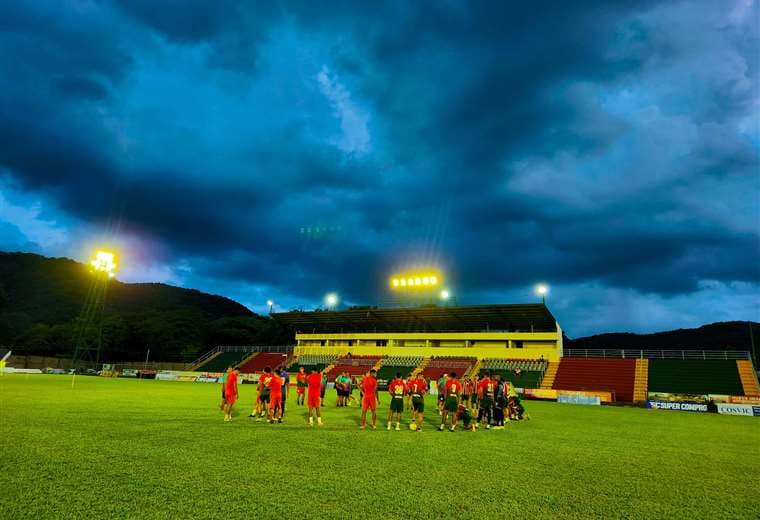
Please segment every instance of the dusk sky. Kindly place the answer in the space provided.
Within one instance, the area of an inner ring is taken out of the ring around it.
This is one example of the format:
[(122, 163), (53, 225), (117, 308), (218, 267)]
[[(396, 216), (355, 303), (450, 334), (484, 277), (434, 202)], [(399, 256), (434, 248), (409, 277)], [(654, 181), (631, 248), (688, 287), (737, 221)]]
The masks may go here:
[(118, 249), (121, 281), (159, 281), (228, 296), (261, 313), (271, 297), (280, 310), (318, 306), (327, 292), (336, 291), (344, 304), (374, 304), (385, 299), (389, 274), (415, 266), (439, 266), (459, 304), (536, 302), (535, 284), (549, 283), (548, 305), (570, 337), (608, 331), (655, 331), (734, 319), (760, 319), (760, 1), (639, 2), (381, 2), (246, 2), (194, 0), (74, 1), (0, 1), (0, 249), (86, 260), (99, 243)]

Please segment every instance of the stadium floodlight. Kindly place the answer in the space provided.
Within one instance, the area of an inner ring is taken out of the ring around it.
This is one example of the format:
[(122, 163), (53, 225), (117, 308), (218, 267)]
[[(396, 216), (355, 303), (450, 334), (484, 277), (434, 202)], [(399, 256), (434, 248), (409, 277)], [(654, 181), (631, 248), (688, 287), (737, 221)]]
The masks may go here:
[(546, 293), (547, 295), (549, 289), (547, 285), (543, 284), (538, 284), (536, 287), (536, 293), (541, 296), (542, 300), (542, 304), (543, 302), (545, 305), (545, 301)]
[(445, 290), (442, 290), (440, 294), (440, 298), (445, 301), (448, 301), (450, 298), (450, 293), (448, 290), (444, 289)]
[(440, 274), (432, 270), (423, 270), (396, 274), (389, 279), (389, 285), (392, 290), (409, 290), (422, 291), (431, 289), (440, 284), (441, 277)]
[(328, 308), (333, 308), (337, 305), (338, 301), (338, 297), (336, 293), (330, 293), (325, 296), (325, 304), (326, 304)]
[(95, 271), (105, 273), (110, 278), (114, 277), (117, 266), (114, 261), (114, 254), (106, 251), (97, 251), (94, 259), (90, 263), (95, 270)]
[(269, 299), (268, 301), (267, 299), (268, 312), (271, 314), (273, 307), (274, 303), (273, 300)]

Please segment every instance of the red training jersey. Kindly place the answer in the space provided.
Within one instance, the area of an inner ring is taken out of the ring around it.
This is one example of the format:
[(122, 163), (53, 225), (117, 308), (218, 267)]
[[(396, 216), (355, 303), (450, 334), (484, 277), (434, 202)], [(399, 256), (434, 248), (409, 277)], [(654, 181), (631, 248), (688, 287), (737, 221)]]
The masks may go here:
[(298, 386), (306, 386), (307, 374), (305, 373), (301, 373), (299, 372), (296, 376), (296, 381)]
[(403, 398), (407, 391), (406, 385), (402, 379), (395, 379), (390, 382), (388, 389), (393, 398)]
[(225, 385), (225, 395), (230, 396), (237, 395), (237, 382), (238, 378), (237, 374), (233, 370), (227, 377)]
[(427, 390), (427, 385), (424, 379), (414, 379), (409, 382), (409, 393), (414, 397), (418, 397), (423, 395)]
[(479, 382), (478, 389), (478, 393), (480, 397), (488, 397), (493, 398), (494, 394), (495, 385), (490, 378), (486, 377)]
[(462, 386), (458, 379), (450, 379), (446, 381), (444, 386), (445, 392), (446, 397), (456, 396), (460, 394), (462, 389)]
[(307, 381), (309, 392), (315, 394), (319, 394), (321, 389), (322, 376), (318, 373), (312, 373), (307, 376)]
[(269, 386), (271, 395), (282, 395), (282, 386), (283, 380), (277, 375), (273, 375), (269, 382)]
[(362, 379), (361, 384), (361, 389), (365, 397), (366, 396), (370, 396), (374, 397), (376, 393), (377, 387), (377, 379), (371, 376), (367, 376)]

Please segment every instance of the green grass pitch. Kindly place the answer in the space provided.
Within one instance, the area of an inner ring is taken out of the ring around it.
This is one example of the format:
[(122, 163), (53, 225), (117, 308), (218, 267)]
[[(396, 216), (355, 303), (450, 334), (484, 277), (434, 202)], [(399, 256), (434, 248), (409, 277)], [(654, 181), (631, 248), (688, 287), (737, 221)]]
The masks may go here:
[[(424, 433), (358, 430), (358, 408), (334, 409), (334, 392), (328, 392), (324, 428), (309, 428), (292, 394), (284, 425), (257, 423), (247, 420), (256, 387), (242, 384), (236, 419), (226, 424), (217, 408), (220, 385), (78, 377), (72, 387), (72, 376), (8, 375), (0, 376), (0, 423), (3, 445), (0, 478), (0, 518), (82, 517), (185, 518), (259, 517), (294, 518), (438, 518), (442, 517), (585, 518), (757, 518), (760, 513), (760, 419), (615, 407), (578, 406), (526, 401), (532, 420), (510, 424), (505, 431), (435, 432), (434, 399), (428, 398), (428, 419)], [(387, 410), (387, 397), (380, 407), (382, 426)]]

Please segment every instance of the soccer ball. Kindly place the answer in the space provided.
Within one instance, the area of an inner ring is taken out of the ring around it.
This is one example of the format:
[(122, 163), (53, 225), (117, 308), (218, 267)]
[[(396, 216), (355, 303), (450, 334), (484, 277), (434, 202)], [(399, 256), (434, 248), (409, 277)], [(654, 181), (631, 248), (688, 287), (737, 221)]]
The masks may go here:
[(415, 422), (411, 422), (409, 426), (410, 430), (415, 431), (418, 429), (417, 424)]

